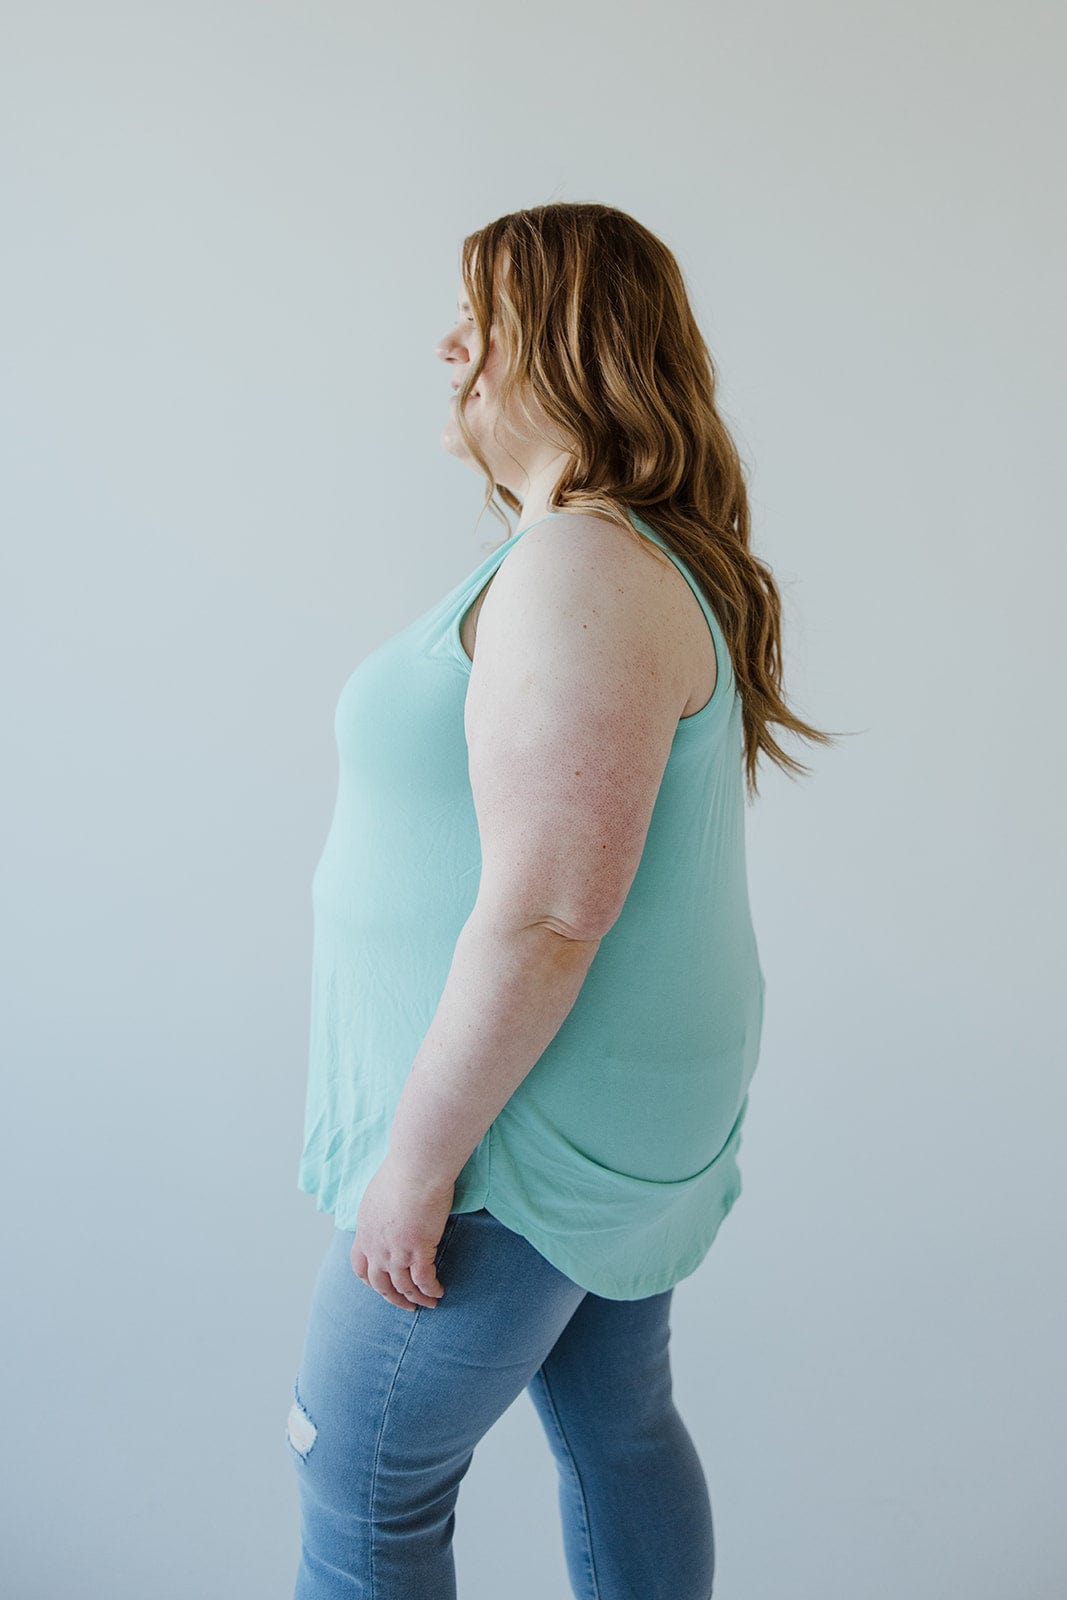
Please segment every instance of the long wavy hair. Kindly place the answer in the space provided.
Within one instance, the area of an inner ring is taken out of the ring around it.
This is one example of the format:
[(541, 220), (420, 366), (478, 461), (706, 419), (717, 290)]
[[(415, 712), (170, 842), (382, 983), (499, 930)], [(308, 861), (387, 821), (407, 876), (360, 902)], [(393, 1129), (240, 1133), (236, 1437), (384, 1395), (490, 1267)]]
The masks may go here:
[(811, 770), (785, 752), (770, 732), (772, 723), (820, 745), (834, 744), (834, 737), (806, 723), (789, 709), (782, 694), (781, 601), (771, 570), (750, 548), (750, 522), (743, 463), (716, 405), (716, 368), (691, 309), (680, 267), (668, 247), (634, 218), (606, 204), (562, 201), (513, 212), (466, 236), (462, 248), (462, 277), (480, 335), (482, 356), (457, 393), (456, 426), (487, 481), (486, 508), (510, 526), (493, 497), (518, 514), (523, 503), (495, 478), (464, 420), (463, 407), (483, 368), (493, 327), (505, 359), (499, 399), (503, 410), (514, 396), (533, 438), (545, 438), (527, 402), (530, 398), (558, 432), (552, 443), (572, 457), (555, 489), (550, 508), (601, 513), (640, 538), (625, 513), (629, 506), (683, 559), (704, 591), (725, 633), (742, 705), (745, 778), (750, 801), (758, 796), (757, 766), (760, 750), (790, 775)]

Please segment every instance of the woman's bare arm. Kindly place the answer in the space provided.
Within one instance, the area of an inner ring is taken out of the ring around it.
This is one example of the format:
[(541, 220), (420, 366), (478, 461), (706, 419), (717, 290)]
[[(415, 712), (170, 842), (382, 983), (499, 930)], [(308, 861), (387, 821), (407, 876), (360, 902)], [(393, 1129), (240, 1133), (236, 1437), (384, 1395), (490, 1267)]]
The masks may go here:
[(482, 868), (476, 904), (461, 931), (438, 1007), (411, 1069), (394, 1116), (388, 1153), (419, 1184), (434, 1189), (455, 1178), (479, 1140), (551, 1041), (574, 1004), (601, 940), (618, 916), (634, 879), (677, 724), (690, 691), (673, 590), (656, 559), (604, 519), (575, 513), (545, 522), (526, 533), (498, 569), (481, 609), (465, 712), (470, 778), (481, 842)]

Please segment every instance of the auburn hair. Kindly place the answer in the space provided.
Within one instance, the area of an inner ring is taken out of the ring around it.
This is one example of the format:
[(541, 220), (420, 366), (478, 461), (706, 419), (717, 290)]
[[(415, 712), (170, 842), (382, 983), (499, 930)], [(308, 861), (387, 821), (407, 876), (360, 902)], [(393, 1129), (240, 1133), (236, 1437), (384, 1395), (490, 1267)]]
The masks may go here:
[(706, 594), (726, 637), (742, 706), (745, 778), (750, 800), (758, 796), (757, 765), (760, 751), (790, 775), (811, 770), (785, 752), (770, 731), (773, 724), (824, 746), (837, 741), (792, 713), (782, 694), (781, 598), (770, 568), (750, 549), (750, 520), (743, 463), (716, 404), (716, 368), (691, 308), (681, 270), (671, 250), (645, 226), (617, 208), (594, 202), (557, 202), (509, 213), (465, 237), (462, 247), (462, 277), (481, 339), (481, 355), (457, 394), (456, 422), (465, 444), (487, 479), (486, 508), (508, 525), (493, 496), (518, 513), (523, 503), (495, 478), (464, 420), (463, 405), (483, 369), (493, 329), (505, 360), (499, 400), (503, 410), (513, 397), (535, 436), (543, 438), (526, 402), (530, 397), (559, 432), (552, 442), (572, 457), (556, 486), (550, 509), (600, 513), (640, 537), (625, 514), (630, 507), (682, 558)]

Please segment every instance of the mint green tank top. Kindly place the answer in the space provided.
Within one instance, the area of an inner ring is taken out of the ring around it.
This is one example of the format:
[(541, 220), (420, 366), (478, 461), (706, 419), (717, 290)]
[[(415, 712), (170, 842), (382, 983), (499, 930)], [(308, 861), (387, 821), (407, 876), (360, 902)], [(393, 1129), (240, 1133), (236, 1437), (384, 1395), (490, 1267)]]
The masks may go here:
[[(486, 1209), (581, 1286), (609, 1299), (635, 1299), (665, 1291), (697, 1268), (741, 1190), (738, 1149), (760, 1042), (765, 984), (752, 924), (746, 883), (741, 704), (722, 626), (692, 573), (648, 523), (631, 511), (631, 522), (673, 559), (701, 601), (719, 662), (711, 701), (677, 725), (637, 872), (619, 916), (602, 940), (575, 1003), (550, 1043), (471, 1153), (455, 1183), (453, 1211)], [(409, 1069), (440, 1000), (459, 933), (476, 902), (481, 858), (462, 717), (471, 664), (460, 642), (460, 621), (527, 527), (501, 544), (443, 600), (364, 658), (341, 689), (334, 718), (340, 777), (333, 819), (312, 881), (313, 943), (306, 1115), (297, 1186), (343, 1229), (354, 1230), (364, 1189), (386, 1155), (392, 1117)]]

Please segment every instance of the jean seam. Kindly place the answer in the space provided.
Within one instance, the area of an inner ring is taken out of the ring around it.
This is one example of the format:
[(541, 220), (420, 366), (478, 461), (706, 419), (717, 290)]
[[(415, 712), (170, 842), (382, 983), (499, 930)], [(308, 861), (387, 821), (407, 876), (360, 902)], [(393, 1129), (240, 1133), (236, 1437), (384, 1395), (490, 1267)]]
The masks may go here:
[[(375, 1498), (378, 1479), (378, 1468), (389, 1405), (393, 1395), (404, 1357), (408, 1349), (424, 1307), (417, 1306), (411, 1320), (411, 1326), (399, 1354), (384, 1405), (375, 1444), (368, 1501), (369, 1505), (369, 1536), (368, 1540), (370, 1588), (369, 1600), (374, 1600), (375, 1590)], [(454, 1213), (442, 1237), (437, 1257), (438, 1265), (458, 1224), (460, 1214)]]
[(591, 1536), (588, 1502), (576, 1459), (565, 1434), (559, 1412), (555, 1403), (547, 1375), (543, 1366), (537, 1375), (541, 1380), (549, 1409), (558, 1438), (566, 1454), (578, 1492), (582, 1518), (581, 1530), (584, 1540), (588, 1571), (592, 1582), (593, 1600), (600, 1600), (601, 1592), (597, 1575)]

